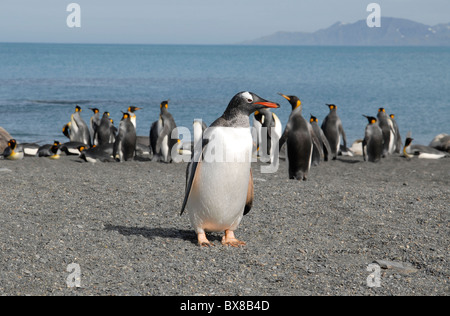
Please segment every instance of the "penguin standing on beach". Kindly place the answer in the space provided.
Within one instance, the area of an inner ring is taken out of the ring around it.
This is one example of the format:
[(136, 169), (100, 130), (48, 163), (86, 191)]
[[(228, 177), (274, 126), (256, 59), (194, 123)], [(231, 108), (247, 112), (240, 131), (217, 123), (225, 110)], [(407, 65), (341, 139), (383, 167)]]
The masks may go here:
[(172, 115), (168, 110), (168, 106), (169, 100), (163, 101), (160, 105), (160, 120), (156, 128), (160, 130), (157, 139), (156, 144), (155, 153), (160, 156), (160, 160), (166, 163), (171, 163), (172, 159), (171, 155), (173, 147), (178, 145), (178, 135), (175, 137), (172, 136), (173, 132), (177, 127), (176, 123)]
[(196, 151), (187, 171), (186, 192), (182, 207), (181, 214), (187, 209), (192, 226), (197, 234), (199, 246), (211, 246), (204, 232), (225, 232), (221, 244), (236, 247), (242, 246), (246, 243), (237, 239), (234, 234), (244, 215), (250, 211), (253, 201), (253, 179), (251, 169), (251, 159), (253, 143), (251, 134), (249, 117), (254, 111), (266, 108), (279, 108), (278, 104), (263, 99), (251, 92), (240, 92), (232, 98), (223, 115), (214, 122), (205, 132), (202, 150)]
[(257, 143), (256, 141), (257, 149), (258, 153), (262, 156), (270, 157), (270, 162), (273, 162), (274, 159), (274, 155), (272, 147), (272, 138), (274, 138), (277, 144), (282, 134), (282, 127), (281, 122), (276, 114), (271, 112), (269, 109), (262, 109), (258, 111), (255, 111), (253, 125), (256, 129)]
[(362, 143), (362, 150), (364, 161), (368, 161), (367, 160), (366, 156), (370, 162), (376, 162), (380, 161), (382, 156), (383, 150), (384, 141), (382, 131), (378, 123), (376, 118), (363, 115), (368, 119), (369, 123), (366, 127), (365, 132), (365, 137)]
[(399, 127), (395, 119), (395, 115), (394, 114), (390, 114), (389, 116), (393, 124), (394, 131), (395, 135), (395, 144), (394, 153), (398, 154), (401, 152), (402, 146), (402, 139), (399, 131)]
[(70, 140), (73, 142), (80, 142), (85, 144), (91, 146), (91, 141), (90, 136), (89, 129), (87, 125), (81, 116), (82, 109), (77, 105), (75, 109), (75, 113), (71, 115), (70, 134)]
[(99, 127), (101, 119), (100, 116), (100, 112), (98, 108), (89, 108), (94, 113), (90, 120), (90, 133), (92, 137), (92, 144), (96, 146), (98, 145), (98, 137), (97, 128)]
[(97, 129), (98, 140), (98, 144), (99, 146), (108, 144), (113, 143), (115, 142), (116, 134), (116, 129), (113, 124), (110, 118), (110, 113), (108, 112), (104, 112), (99, 125)]
[(328, 140), (331, 150), (330, 154), (333, 160), (336, 160), (337, 156), (339, 153), (341, 145), (341, 140), (343, 140), (343, 144), (344, 148), (347, 148), (347, 143), (346, 136), (344, 131), (342, 122), (337, 113), (337, 106), (333, 104), (326, 104), (329, 108), (330, 112), (329, 113), (324, 120), (321, 127), (324, 133)]
[(119, 125), (119, 129), (117, 137), (114, 144), (113, 155), (114, 158), (121, 162), (131, 160), (135, 157), (137, 139), (136, 130), (133, 124), (129, 113), (124, 113), (121, 121)]
[(127, 110), (129, 115), (130, 115), (130, 119), (136, 130), (137, 122), (137, 117), (135, 113), (136, 111), (141, 110), (141, 108), (133, 106), (129, 106)]
[[(328, 161), (331, 150), (328, 140), (323, 132), (323, 131), (320, 126), (319, 126), (317, 117), (311, 115), (310, 119), (310, 123), (316, 136), (318, 139), (320, 147), (323, 149), (324, 159), (324, 161)], [(312, 163), (313, 165), (317, 165), (321, 162), (320, 148), (316, 148), (316, 146), (314, 146), (313, 152)]]
[(323, 150), (319, 144), (317, 137), (315, 135), (311, 125), (308, 121), (303, 118), (302, 113), (302, 104), (298, 97), (294, 96), (289, 96), (279, 93), (292, 105), (292, 111), (284, 132), (279, 142), (280, 151), (285, 142), (287, 146), (287, 153), (289, 173), (289, 179), (306, 180), (311, 166), (313, 150), (315, 145), (323, 157)]
[(377, 116), (379, 125), (382, 131), (383, 135), (384, 144), (383, 147), (383, 157), (384, 157), (389, 154), (393, 154), (394, 153), (395, 145), (395, 133), (394, 126), (391, 120), (387, 114), (384, 108), (379, 108)]

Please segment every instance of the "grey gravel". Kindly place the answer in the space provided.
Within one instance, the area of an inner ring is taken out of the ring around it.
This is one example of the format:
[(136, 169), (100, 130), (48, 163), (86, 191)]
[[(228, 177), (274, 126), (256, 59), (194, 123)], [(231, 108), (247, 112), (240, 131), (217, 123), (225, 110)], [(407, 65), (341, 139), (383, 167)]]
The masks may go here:
[[(221, 234), (208, 235), (216, 246), (211, 248), (199, 248), (187, 215), (179, 216), (184, 194), (186, 164), (168, 164), (140, 161), (121, 163), (85, 163), (74, 157), (64, 157), (58, 161), (28, 157), (21, 162), (0, 161), (0, 169), (12, 171), (0, 173), (0, 295), (114, 295), (205, 296), (214, 295), (237, 296), (336, 295), (449, 295), (449, 264), (450, 158), (437, 161), (409, 160), (399, 157), (390, 157), (377, 164), (363, 162), (359, 156), (324, 163), (312, 169), (307, 182), (289, 181), (285, 161), (276, 174), (260, 174), (260, 163), (254, 165), (256, 199), (252, 210), (244, 219), (236, 233), (237, 237), (247, 242), (244, 248), (227, 248), (220, 244)], [(378, 260), (402, 263), (418, 270), (412, 274), (399, 274), (397, 270), (381, 269), (381, 287), (367, 286), (368, 265)], [(73, 263), (79, 264), (81, 287), (69, 287), (67, 267)]]

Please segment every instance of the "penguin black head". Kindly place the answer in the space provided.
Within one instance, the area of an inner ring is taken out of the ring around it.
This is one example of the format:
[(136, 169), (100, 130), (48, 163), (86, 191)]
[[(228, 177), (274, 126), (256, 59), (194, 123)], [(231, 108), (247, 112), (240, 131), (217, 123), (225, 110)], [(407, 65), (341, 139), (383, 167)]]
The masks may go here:
[(126, 110), (129, 112), (133, 113), (138, 110), (142, 110), (140, 109), (142, 108), (131, 106)]
[(69, 138), (70, 138), (69, 131), (71, 123), (69, 123), (65, 125), (64, 126), (62, 131), (65, 136)]
[(385, 109), (383, 108), (379, 108), (378, 111), (379, 113), (384, 112), (385, 112)]
[(80, 152), (80, 153), (86, 150), (86, 147), (82, 145), (80, 146), (77, 147), (77, 148)]
[(337, 108), (338, 107), (334, 104), (326, 104), (329, 108), (331, 110), (336, 110)]
[(162, 110), (163, 108), (168, 109), (168, 104), (170, 100), (169, 98), (168, 100), (161, 102), (160, 107)]
[(130, 117), (129, 113), (126, 112), (124, 113), (123, 114), (122, 120), (127, 120), (128, 119), (129, 121)]
[(93, 111), (94, 114), (98, 114), (99, 113), (99, 109), (97, 108), (88, 108)]
[(53, 144), (53, 146), (60, 146), (61, 145), (60, 142), (55, 140)]
[(405, 146), (404, 146), (405, 148), (411, 145), (411, 144), (414, 139), (413, 139), (409, 137), (407, 137), (405, 141)]
[(256, 110), (258, 111), (255, 111), (254, 115), (256, 120), (262, 124), (263, 124), (263, 115), (260, 111)]
[(78, 104), (75, 109), (75, 112), (79, 113), (83, 112), (82, 111), (81, 107), (78, 106)]
[(277, 93), (286, 99), (287, 100), (288, 100), (292, 107), (292, 111), (293, 110), (301, 106), (301, 101), (297, 96), (291, 95), (285, 95), (281, 93)]
[(377, 121), (378, 120), (374, 117), (364, 115), (362, 115), (368, 119), (369, 124), (375, 124)]
[(316, 122), (318, 123), (318, 119), (314, 116), (311, 114), (309, 115), (311, 116), (310, 121), (311, 123)]
[(104, 112), (103, 115), (103, 117), (108, 118), (110, 117), (110, 113), (108, 112)]
[(266, 108), (279, 108), (280, 106), (279, 104), (266, 100), (251, 92), (245, 91), (237, 94), (233, 97), (229, 104), (227, 108), (226, 113), (231, 113), (240, 112), (249, 115), (253, 113), (258, 110)]
[(16, 146), (17, 148), (17, 143), (15, 139), (11, 139), (8, 143), (8, 146), (12, 149), (10, 150), (15, 150)]

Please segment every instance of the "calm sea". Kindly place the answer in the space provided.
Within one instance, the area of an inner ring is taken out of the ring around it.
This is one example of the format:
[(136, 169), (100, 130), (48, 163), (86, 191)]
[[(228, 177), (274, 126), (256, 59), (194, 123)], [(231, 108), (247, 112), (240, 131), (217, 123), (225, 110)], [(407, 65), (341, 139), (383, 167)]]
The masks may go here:
[(77, 104), (83, 108), (82, 115), (88, 123), (92, 113), (88, 107), (98, 107), (101, 112), (109, 111), (117, 126), (124, 111), (131, 105), (144, 108), (138, 112), (137, 135), (148, 136), (151, 123), (158, 119), (160, 102), (170, 98), (169, 108), (179, 126), (191, 127), (194, 119), (202, 119), (208, 124), (221, 115), (232, 97), (239, 91), (252, 91), (264, 98), (281, 103), (282, 108), (274, 110), (285, 125), (290, 113), (290, 105), (277, 92), (298, 95), (303, 103), (303, 114), (308, 119), (311, 113), (321, 120), (328, 114), (327, 102), (336, 104), (350, 143), (363, 137), (366, 124), (363, 114), (376, 116), (378, 107), (386, 107), (388, 114), (395, 113), (403, 139), (410, 130), (417, 143), (428, 144), (438, 133), (450, 133), (450, 48), (422, 48), (316, 47), (199, 46), (143, 45), (14, 44), (2, 43), (0, 47), (0, 125), (20, 142), (50, 142), (54, 140), (67, 141), (61, 132)]

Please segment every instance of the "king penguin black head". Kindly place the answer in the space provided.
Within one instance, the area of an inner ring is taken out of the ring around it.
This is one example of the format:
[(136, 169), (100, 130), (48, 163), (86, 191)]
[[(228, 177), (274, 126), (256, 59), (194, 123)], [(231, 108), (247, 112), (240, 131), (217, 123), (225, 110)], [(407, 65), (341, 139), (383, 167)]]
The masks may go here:
[(281, 93), (277, 93), (286, 99), (291, 104), (292, 108), (292, 110), (294, 110), (300, 107), (302, 103), (301, 104), (301, 100), (296, 96), (292, 95), (286, 95)]
[(375, 124), (377, 121), (378, 120), (374, 117), (364, 115), (362, 115), (368, 119), (369, 124)]

